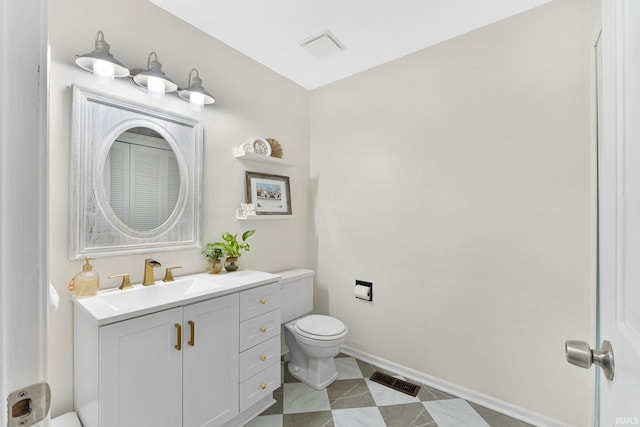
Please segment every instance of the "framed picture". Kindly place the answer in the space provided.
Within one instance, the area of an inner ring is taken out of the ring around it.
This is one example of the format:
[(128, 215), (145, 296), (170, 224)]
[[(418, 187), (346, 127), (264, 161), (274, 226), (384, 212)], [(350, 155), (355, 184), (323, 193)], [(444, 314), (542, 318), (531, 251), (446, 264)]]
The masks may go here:
[(291, 215), (292, 213), (289, 177), (247, 171), (245, 176), (246, 178), (246, 203), (252, 203), (255, 207), (256, 215)]

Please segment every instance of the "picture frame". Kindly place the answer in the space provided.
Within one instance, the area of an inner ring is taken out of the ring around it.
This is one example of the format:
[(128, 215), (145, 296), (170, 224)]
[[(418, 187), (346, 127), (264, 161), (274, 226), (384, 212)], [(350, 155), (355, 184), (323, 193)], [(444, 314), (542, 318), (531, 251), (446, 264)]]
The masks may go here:
[(289, 176), (285, 176), (246, 171), (245, 178), (246, 203), (252, 203), (255, 207), (256, 215), (292, 215), (291, 196)]

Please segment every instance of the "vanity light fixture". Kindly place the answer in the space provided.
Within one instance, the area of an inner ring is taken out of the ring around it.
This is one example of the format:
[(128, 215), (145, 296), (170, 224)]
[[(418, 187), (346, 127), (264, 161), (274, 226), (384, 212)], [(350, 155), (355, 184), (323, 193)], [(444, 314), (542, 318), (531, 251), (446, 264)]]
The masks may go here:
[[(215, 101), (213, 97), (206, 91), (202, 85), (202, 79), (199, 78), (198, 70), (194, 68), (190, 72), (188, 78), (188, 83), (190, 86), (186, 89), (181, 89), (178, 93), (181, 98), (190, 102), (194, 111), (202, 111), (205, 104), (213, 104)], [(191, 77), (195, 71), (195, 76)]]
[(177, 86), (162, 70), (162, 65), (158, 60), (156, 52), (152, 51), (149, 55), (146, 70), (137, 70), (133, 75), (132, 79), (135, 84), (145, 90), (155, 99), (161, 99), (166, 92), (174, 92), (177, 90)]
[(167, 92), (176, 92), (182, 99), (189, 101), (194, 111), (202, 111), (205, 104), (213, 104), (216, 100), (204, 89), (198, 70), (193, 67), (188, 76), (188, 87), (184, 89), (179, 88), (162, 70), (162, 66), (155, 51), (149, 53), (146, 69), (136, 69), (130, 70), (112, 56), (109, 51), (111, 46), (105, 40), (103, 31), (99, 30), (96, 35), (95, 44), (95, 49), (90, 53), (82, 55), (76, 55), (75, 61), (78, 66), (93, 73), (101, 84), (107, 84), (116, 77), (128, 77), (133, 85), (146, 92), (154, 99), (162, 99)]
[(76, 55), (75, 61), (78, 66), (93, 73), (101, 84), (107, 84), (116, 77), (125, 77), (129, 76), (129, 69), (113, 57), (109, 52), (110, 46), (104, 38), (104, 33), (100, 30), (96, 33), (95, 48), (91, 53), (80, 55)]

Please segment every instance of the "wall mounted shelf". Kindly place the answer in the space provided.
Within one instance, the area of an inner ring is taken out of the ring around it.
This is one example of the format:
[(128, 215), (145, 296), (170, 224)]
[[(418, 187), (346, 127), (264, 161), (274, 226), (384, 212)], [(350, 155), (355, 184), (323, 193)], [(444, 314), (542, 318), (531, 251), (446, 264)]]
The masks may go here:
[(296, 165), (286, 160), (269, 156), (262, 155), (250, 152), (246, 152), (240, 147), (235, 147), (235, 158), (239, 160), (257, 162), (264, 163), (286, 167), (291, 167)]
[(263, 220), (279, 220), (295, 218), (291, 215), (252, 215), (246, 217), (242, 215), (242, 209), (236, 209), (236, 219), (244, 221)]

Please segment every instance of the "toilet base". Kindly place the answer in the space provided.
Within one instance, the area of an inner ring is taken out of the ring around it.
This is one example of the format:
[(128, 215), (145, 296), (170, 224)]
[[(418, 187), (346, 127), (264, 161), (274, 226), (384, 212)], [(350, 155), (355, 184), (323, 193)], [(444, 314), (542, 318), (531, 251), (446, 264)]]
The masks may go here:
[[(289, 362), (288, 367), (289, 373), (295, 378), (316, 390), (323, 390), (337, 379), (338, 375), (333, 358), (326, 360), (311, 360), (310, 363), (319, 362), (329, 362), (333, 365), (332, 374), (326, 378), (315, 378), (313, 382), (309, 378), (309, 371), (303, 367), (294, 363), (293, 361)], [(314, 372), (321, 372), (317, 368)], [(332, 369), (329, 367), (325, 367), (325, 369)], [(323, 370), (322, 372), (327, 372)]]
[(337, 379), (338, 375), (335, 363), (334, 358), (340, 351), (346, 332), (341, 336), (334, 340), (322, 340), (314, 341), (302, 336), (298, 336), (295, 332), (295, 321), (284, 325), (285, 342), (289, 350), (290, 360), (288, 364), (288, 370), (293, 377), (316, 390), (321, 390), (325, 388)]

